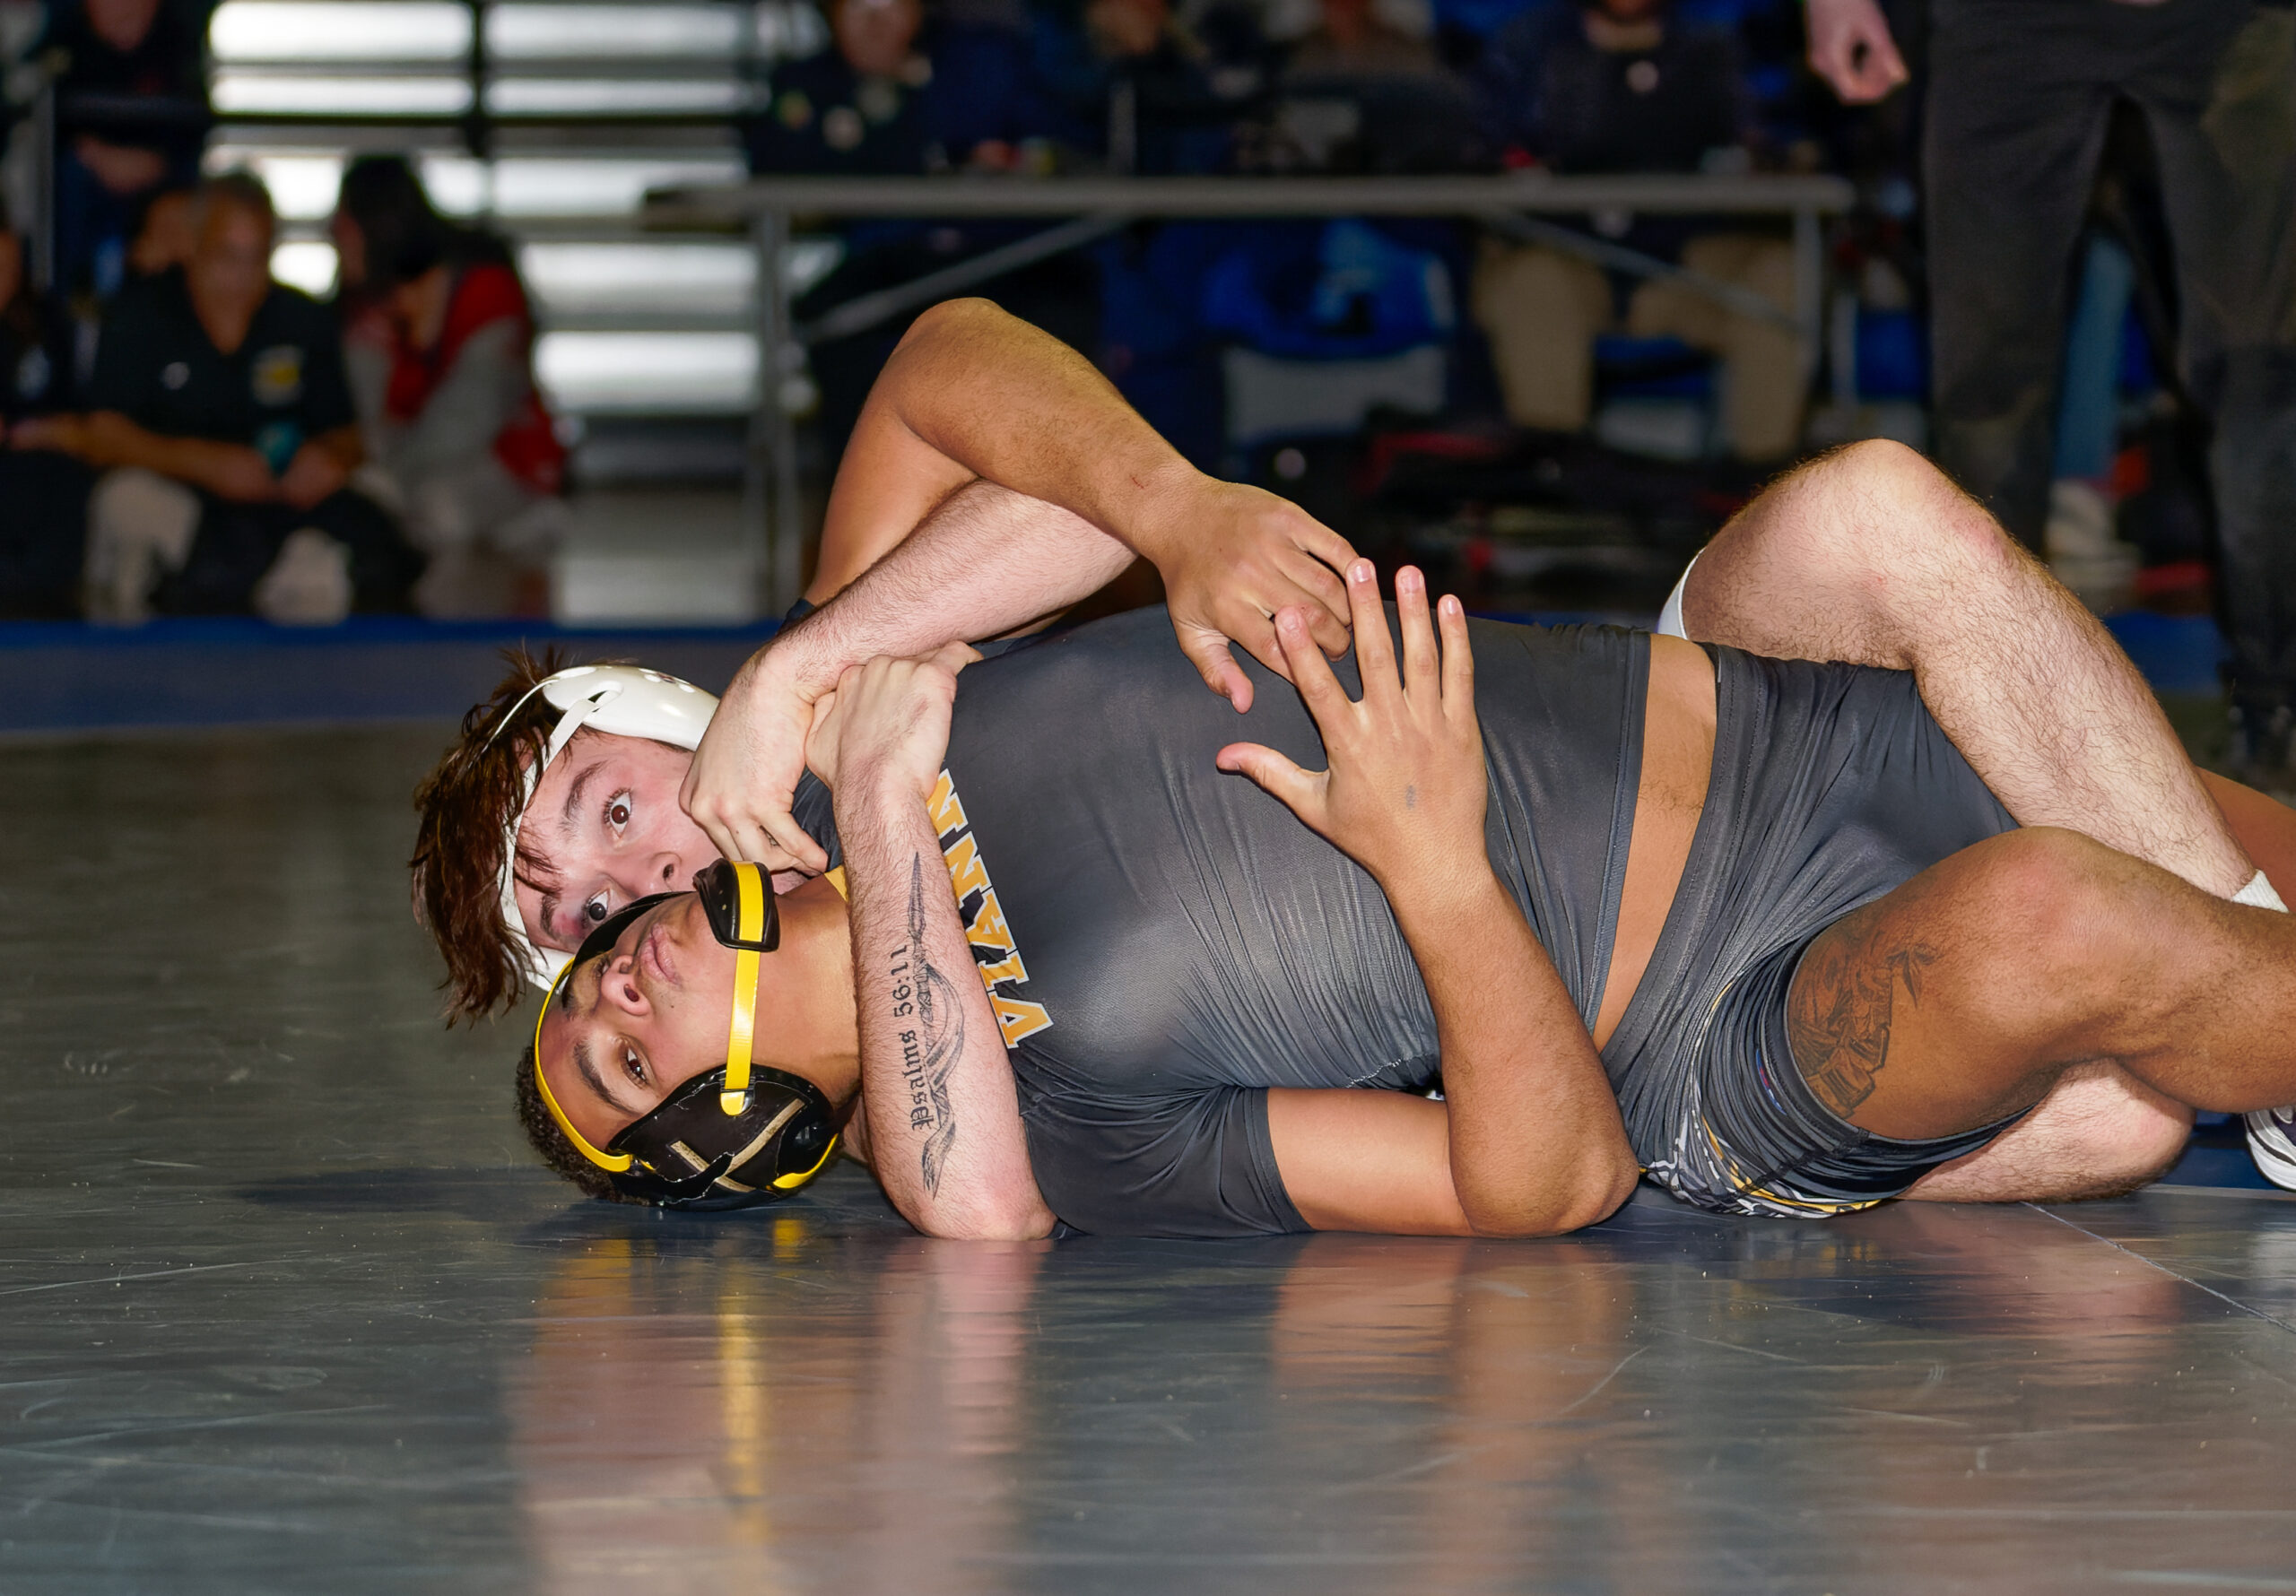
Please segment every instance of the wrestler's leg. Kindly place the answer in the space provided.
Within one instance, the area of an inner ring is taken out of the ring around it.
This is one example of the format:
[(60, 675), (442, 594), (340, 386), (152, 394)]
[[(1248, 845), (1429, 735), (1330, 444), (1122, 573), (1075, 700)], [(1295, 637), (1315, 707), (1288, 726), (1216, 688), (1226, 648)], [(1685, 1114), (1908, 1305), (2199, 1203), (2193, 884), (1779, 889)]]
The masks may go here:
[[(2115, 1064), (2101, 1063), (2068, 1071), (2035, 1111), (1983, 1149), (1933, 1170), (1907, 1194), (1913, 1199), (1941, 1201), (2064, 1201), (2119, 1194), (2155, 1180), (2177, 1161), (2187, 1147), (2192, 1116), (2189, 1108), (2143, 1086)], [(2296, 811), (2224, 777), (2203, 772), (2202, 779), (2231, 824), (2236, 838), (2286, 900), (2296, 902)]]
[(1829, 928), (1805, 954), (1789, 993), (1787, 1023), (1796, 1068), (1822, 1102), (1854, 1124), (1884, 1137), (1914, 1141), (1951, 1135), (1987, 1124), (2038, 1103), (2067, 1071), (2105, 1061), (2152, 1090), (2194, 1107), (2239, 1112), (2296, 1097), (2296, 918), (2217, 900), (2156, 868), (2060, 829), (2006, 833), (1965, 850)]
[(2139, 674), (2100, 625), (1980, 507), (1917, 453), (1877, 440), (1845, 447), (1784, 477), (1740, 514), (1700, 555), (1686, 583), (1683, 616), (1690, 637), (1776, 655), (1913, 670), (1928, 708), (1980, 776), (2023, 825), (2071, 828), (2228, 898), (2255, 873)]

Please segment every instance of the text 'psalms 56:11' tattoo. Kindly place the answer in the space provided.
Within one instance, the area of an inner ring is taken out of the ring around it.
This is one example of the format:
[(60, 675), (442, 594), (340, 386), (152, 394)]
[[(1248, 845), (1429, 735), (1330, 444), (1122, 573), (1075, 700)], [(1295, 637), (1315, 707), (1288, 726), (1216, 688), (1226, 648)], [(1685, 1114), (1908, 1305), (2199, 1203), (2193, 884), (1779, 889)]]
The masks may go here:
[(926, 1134), (920, 1158), (922, 1177), (928, 1192), (935, 1193), (957, 1131), (947, 1080), (964, 1048), (964, 1011), (947, 979), (932, 964), (926, 946), (923, 857), (912, 859), (912, 881), (905, 942), (895, 947), (890, 958), (891, 1000), (912, 1130)]

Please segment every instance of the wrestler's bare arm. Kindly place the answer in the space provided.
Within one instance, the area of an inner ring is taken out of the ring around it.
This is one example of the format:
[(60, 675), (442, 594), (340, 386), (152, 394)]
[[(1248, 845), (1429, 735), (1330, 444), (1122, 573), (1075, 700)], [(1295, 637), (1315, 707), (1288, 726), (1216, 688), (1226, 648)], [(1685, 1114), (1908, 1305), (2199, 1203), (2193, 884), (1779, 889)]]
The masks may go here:
[(946, 750), (955, 659), (878, 659), (848, 674), (839, 691), (833, 725), (816, 740), (815, 757), (833, 787), (850, 892), (854, 980), (867, 1159), (896, 1209), (927, 1235), (971, 1239), (1019, 1239), (1049, 1235), (1054, 1222), (1033, 1178), (1018, 1111), (1017, 1090), (1000, 1031), (966, 942), (925, 802)]
[(1248, 708), (1251, 687), (1228, 651), (1229, 638), (1283, 672), (1268, 617), (1284, 605), (1307, 604), (1326, 650), (1344, 648), (1345, 602), (1333, 569), (1353, 556), (1344, 541), (1292, 505), (1259, 490), (1205, 477), (1187, 465), (1088, 364), (1057, 341), (980, 301), (951, 301), (918, 318), (880, 377), (841, 464), (824, 532), (822, 567), (808, 595), (824, 608), (758, 654), (731, 684), (684, 784), (685, 806), (722, 852), (782, 868), (821, 869), (823, 855), (787, 814), (813, 705), (845, 668), (879, 655), (916, 655), (950, 639), (994, 636), (1085, 598), (1141, 554), (1158, 565), (1180, 644), (1213, 689)]

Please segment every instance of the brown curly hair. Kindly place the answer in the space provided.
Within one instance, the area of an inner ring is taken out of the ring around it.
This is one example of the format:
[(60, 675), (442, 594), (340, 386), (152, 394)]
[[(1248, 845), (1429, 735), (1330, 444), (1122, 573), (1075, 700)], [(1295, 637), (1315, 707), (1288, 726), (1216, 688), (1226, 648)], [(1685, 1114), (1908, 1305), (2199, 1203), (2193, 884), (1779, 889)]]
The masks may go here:
[[(525, 770), (543, 751), (561, 712), (531, 690), (570, 663), (552, 648), (537, 657), (520, 646), (501, 651), (509, 671), (488, 698), (465, 715), (457, 739), (413, 793), (420, 822), (410, 865), (415, 915), (434, 938), (447, 964), (448, 1023), (484, 1016), (515, 1003), (526, 976), (523, 959), (501, 918), (500, 885), (507, 829), (525, 795)], [(543, 889), (545, 862), (520, 848), (519, 880)]]
[(536, 1080), (535, 1045), (530, 1038), (519, 1059), (515, 1088), (517, 1119), (529, 1142), (549, 1168), (566, 1178), (590, 1197), (606, 1201), (636, 1202), (616, 1190), (607, 1174), (595, 1166), (573, 1145), (544, 1103)]

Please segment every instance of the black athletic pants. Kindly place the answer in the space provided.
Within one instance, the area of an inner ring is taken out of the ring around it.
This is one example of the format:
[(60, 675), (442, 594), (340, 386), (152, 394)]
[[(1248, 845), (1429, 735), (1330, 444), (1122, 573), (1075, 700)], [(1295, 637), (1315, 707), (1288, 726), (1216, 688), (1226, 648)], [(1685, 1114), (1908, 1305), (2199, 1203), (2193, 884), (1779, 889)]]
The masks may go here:
[(2224, 608), (2235, 653), (2235, 700), (2263, 708), (2296, 699), (2296, 12), (2248, 0), (2170, 0), (2143, 6), (2102, 0), (1934, 0), (1925, 154), (1938, 459), (2028, 544), (2039, 544), (2053, 464), (2053, 430), (2072, 268), (2113, 99), (2128, 99), (2146, 116), (2158, 159), (2174, 247), (2184, 381), (2214, 422), (2212, 473), (2222, 542)]
[(88, 503), (94, 473), (74, 457), (46, 450), (0, 451), (0, 617), (60, 620), (75, 618), (79, 612), (79, 587), (84, 554)]
[(362, 612), (401, 612), (409, 608), (409, 591), (422, 568), (422, 558), (408, 544), (390, 515), (365, 496), (346, 488), (306, 511), (282, 504), (236, 502), (201, 493), (202, 513), (186, 567), (162, 579), (153, 607), (164, 614), (245, 613), (250, 607), (254, 588), (276, 558), (291, 532), (308, 526), (316, 528), (347, 548), (354, 609)]

